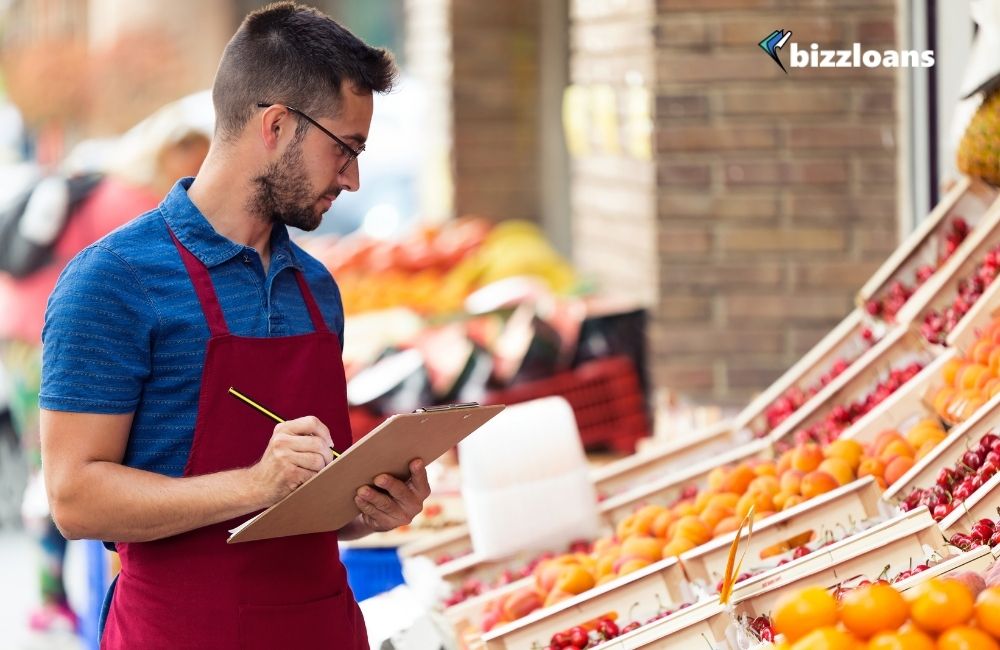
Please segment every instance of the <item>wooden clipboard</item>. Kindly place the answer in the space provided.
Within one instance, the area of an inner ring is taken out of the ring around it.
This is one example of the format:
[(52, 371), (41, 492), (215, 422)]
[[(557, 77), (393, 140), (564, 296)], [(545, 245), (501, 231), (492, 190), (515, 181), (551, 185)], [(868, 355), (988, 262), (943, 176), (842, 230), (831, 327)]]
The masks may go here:
[(379, 474), (388, 473), (402, 480), (409, 478), (409, 461), (419, 457), (428, 465), (503, 410), (504, 405), (484, 406), (469, 404), (422, 409), (410, 414), (393, 415), (357, 442), (322, 470), (282, 500), (231, 531), (227, 544), (303, 534), (338, 530), (360, 514), (353, 497), (362, 485), (369, 484)]

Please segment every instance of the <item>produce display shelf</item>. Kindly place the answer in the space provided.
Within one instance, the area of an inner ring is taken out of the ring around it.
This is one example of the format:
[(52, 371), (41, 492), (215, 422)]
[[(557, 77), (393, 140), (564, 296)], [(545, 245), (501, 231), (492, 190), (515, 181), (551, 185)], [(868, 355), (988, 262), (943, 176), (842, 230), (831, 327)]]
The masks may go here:
[[(666, 606), (677, 606), (685, 602), (686, 594), (682, 591), (683, 575), (676, 558), (667, 558), (549, 607), (540, 609), (518, 620), (493, 630), (482, 636), (487, 650), (534, 650), (547, 644), (552, 635), (560, 631), (613, 612), (622, 620), (627, 617), (652, 615), (659, 604)], [(644, 604), (650, 611), (640, 611)]]
[(994, 559), (991, 549), (987, 546), (981, 546), (972, 550), (933, 564), (929, 569), (915, 574), (908, 578), (894, 583), (895, 588), (901, 592), (905, 592), (933, 578), (945, 576), (952, 573), (966, 571), (982, 573), (993, 563)]
[(953, 512), (939, 522), (940, 529), (946, 537), (950, 537), (954, 534), (960, 532), (968, 532), (977, 521), (986, 518), (996, 521), (1000, 511), (1000, 472), (986, 482), (961, 504), (957, 506)]
[(688, 436), (621, 459), (607, 464), (592, 471), (591, 478), (600, 497), (606, 498), (688, 467), (693, 463), (703, 461), (718, 453), (731, 449), (740, 442), (732, 422), (724, 421)]
[(642, 506), (651, 504), (667, 505), (679, 498), (684, 489), (690, 486), (704, 486), (711, 471), (717, 467), (750, 459), (767, 457), (771, 456), (771, 444), (765, 440), (755, 440), (736, 448), (690, 467), (686, 471), (671, 475), (664, 476), (604, 500), (600, 505), (601, 516), (609, 526), (615, 526), (623, 519)]
[(729, 648), (726, 633), (733, 623), (732, 615), (715, 599), (703, 601), (674, 615), (635, 630), (614, 640), (619, 645), (603, 644), (598, 646), (599, 650), (613, 650), (619, 648), (623, 650), (657, 650)]
[(904, 305), (897, 316), (898, 323), (922, 323), (926, 314), (933, 310), (941, 311), (950, 305), (957, 294), (959, 283), (974, 274), (976, 268), (982, 261), (989, 250), (1000, 243), (1000, 201), (995, 201), (966, 239), (945, 263)]
[(904, 432), (913, 424), (922, 419), (938, 417), (930, 404), (931, 391), (941, 382), (941, 369), (956, 356), (956, 352), (950, 349), (943, 352), (917, 375), (841, 433), (840, 438), (853, 439), (861, 443), (872, 443), (880, 433), (888, 429), (896, 429)]
[(943, 547), (944, 543), (939, 530), (926, 508), (919, 508), (839, 541), (807, 555), (798, 561), (769, 571), (737, 584), (733, 598), (739, 613), (754, 616), (772, 612), (779, 598), (807, 586), (816, 585), (832, 587), (861, 575), (872, 579), (888, 568), (890, 578), (920, 562)]
[(926, 365), (932, 362), (936, 356), (942, 352), (941, 348), (928, 346), (916, 332), (906, 327), (896, 327), (858, 360), (819, 392), (805, 405), (773, 431), (768, 439), (774, 442), (791, 442), (795, 432), (821, 422), (836, 406), (841, 406), (861, 399), (879, 383), (891, 369), (896, 369), (915, 361)]
[[(823, 538), (826, 532), (834, 533), (838, 526), (850, 528), (852, 524), (888, 514), (880, 495), (880, 490), (872, 477), (865, 477), (754, 523), (752, 534), (745, 530), (741, 536), (741, 555), (746, 550), (745, 569), (767, 560), (765, 551), (782, 545), (790, 540), (796, 541), (787, 550)], [(736, 536), (735, 532), (715, 539), (682, 555), (681, 559), (689, 579), (712, 587), (723, 577), (731, 546)], [(747, 538), (750, 546), (746, 549)]]
[(472, 552), (471, 540), (467, 526), (462, 524), (429, 535), (422, 539), (414, 541), (399, 548), (399, 555), (403, 560), (418, 557), (426, 557), (437, 565), (441, 557), (457, 558)]
[(968, 351), (977, 340), (979, 332), (1000, 314), (1000, 282), (993, 281), (984, 291), (984, 292), (972, 307), (949, 334), (946, 340), (946, 345), (964, 352)]
[[(865, 284), (857, 294), (857, 305), (863, 308), (867, 301), (885, 294), (892, 283), (898, 280), (906, 281), (912, 278), (920, 265), (936, 262), (938, 257), (934, 239), (940, 240), (954, 217), (963, 217), (975, 233), (998, 197), (998, 189), (980, 181), (962, 177), (919, 225), (897, 248)], [(909, 300), (918, 302), (922, 298), (915, 294)]]
[[(885, 326), (878, 324), (868, 324), (862, 309), (855, 309), (796, 363), (759, 395), (733, 419), (734, 430), (752, 435), (756, 432), (768, 432), (766, 413), (769, 407), (790, 389), (797, 388), (803, 392), (819, 385), (823, 376), (829, 372), (838, 359), (856, 363), (871, 346), (862, 339), (862, 332), (866, 329), (871, 329), (874, 337), (881, 338), (885, 333)], [(802, 404), (797, 411), (806, 405)]]
[(536, 580), (532, 575), (508, 584), (444, 609), (442, 614), (448, 626), (454, 633), (455, 638), (462, 647), (467, 648), (482, 644), (483, 629), (488, 608), (499, 600), (534, 584)]
[(933, 486), (942, 468), (956, 466), (964, 453), (984, 435), (1000, 425), (1000, 393), (989, 401), (970, 418), (955, 426), (949, 431), (946, 439), (939, 444), (927, 455), (918, 461), (884, 493), (884, 499), (899, 502), (917, 488), (929, 488)]

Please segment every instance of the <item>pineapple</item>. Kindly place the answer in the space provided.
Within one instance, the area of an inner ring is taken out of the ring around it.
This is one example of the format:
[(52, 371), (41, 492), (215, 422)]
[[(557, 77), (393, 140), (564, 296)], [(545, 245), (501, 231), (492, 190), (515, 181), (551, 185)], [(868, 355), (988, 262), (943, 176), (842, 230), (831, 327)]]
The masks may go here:
[(957, 158), (958, 168), (968, 176), (981, 179), (994, 185), (1000, 185), (1000, 89), (996, 89), (988, 96), (977, 111), (965, 132), (958, 149)]

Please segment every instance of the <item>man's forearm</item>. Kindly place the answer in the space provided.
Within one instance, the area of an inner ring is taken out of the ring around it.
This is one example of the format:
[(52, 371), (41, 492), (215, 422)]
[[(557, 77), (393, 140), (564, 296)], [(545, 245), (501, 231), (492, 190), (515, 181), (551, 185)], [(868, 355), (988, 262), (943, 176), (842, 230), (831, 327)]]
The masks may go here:
[(129, 542), (149, 541), (168, 537), (244, 515), (270, 505), (252, 483), (247, 470), (242, 469), (194, 477), (173, 478), (104, 461), (94, 461), (83, 466), (70, 484), (49, 495), (55, 521), (67, 537)]

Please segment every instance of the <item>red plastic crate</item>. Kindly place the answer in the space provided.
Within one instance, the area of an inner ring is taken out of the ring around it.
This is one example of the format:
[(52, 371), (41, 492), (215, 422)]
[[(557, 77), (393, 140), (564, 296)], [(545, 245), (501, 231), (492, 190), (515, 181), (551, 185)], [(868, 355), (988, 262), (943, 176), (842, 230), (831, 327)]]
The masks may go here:
[(623, 453), (634, 453), (637, 440), (649, 434), (649, 420), (645, 401), (634, 365), (628, 357), (616, 356), (587, 362), (574, 369), (543, 379), (488, 393), (484, 404), (514, 404), (556, 395), (565, 398), (573, 409), (582, 441), (586, 448), (606, 446)]

